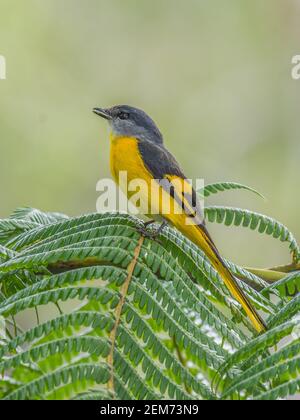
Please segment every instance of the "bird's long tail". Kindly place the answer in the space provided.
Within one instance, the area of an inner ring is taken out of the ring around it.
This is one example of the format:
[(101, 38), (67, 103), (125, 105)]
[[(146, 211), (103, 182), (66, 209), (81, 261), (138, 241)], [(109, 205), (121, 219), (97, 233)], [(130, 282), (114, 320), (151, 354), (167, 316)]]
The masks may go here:
[(266, 324), (245, 295), (234, 277), (226, 266), (216, 247), (205, 226), (201, 224), (201, 225), (196, 227), (198, 231), (194, 231), (191, 238), (205, 253), (210, 260), (213, 266), (222, 278), (225, 284), (234, 298), (241, 304), (249, 318), (258, 332), (261, 333), (267, 330)]

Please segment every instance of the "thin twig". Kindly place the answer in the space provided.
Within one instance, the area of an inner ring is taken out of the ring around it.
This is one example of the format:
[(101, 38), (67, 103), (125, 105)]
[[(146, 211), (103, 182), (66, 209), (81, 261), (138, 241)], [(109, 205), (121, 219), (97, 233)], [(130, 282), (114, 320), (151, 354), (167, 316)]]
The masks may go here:
[(290, 264), (276, 267), (270, 268), (271, 271), (278, 271), (284, 273), (291, 273), (291, 272), (300, 270), (300, 263), (294, 263)]
[(283, 272), (266, 269), (252, 268), (248, 267), (244, 267), (245, 270), (255, 275), (268, 282), (268, 283), (272, 283), (282, 279), (282, 278), (286, 277), (286, 273)]
[(35, 306), (35, 311), (36, 315), (37, 325), (40, 325), (40, 319), (39, 315), (38, 308), (39, 307)]
[(110, 368), (110, 379), (108, 383), (108, 389), (114, 393), (114, 354), (117, 332), (117, 330), (120, 323), (122, 311), (126, 298), (128, 290), (133, 274), (135, 268), (140, 254), (141, 248), (143, 244), (145, 237), (141, 236), (138, 243), (137, 247), (135, 248), (133, 260), (130, 263), (127, 268), (127, 277), (122, 287), (121, 292), (121, 297), (119, 302), (115, 310), (115, 323), (113, 328), (110, 334), (110, 338), (111, 344), (110, 352), (107, 358), (107, 362)]

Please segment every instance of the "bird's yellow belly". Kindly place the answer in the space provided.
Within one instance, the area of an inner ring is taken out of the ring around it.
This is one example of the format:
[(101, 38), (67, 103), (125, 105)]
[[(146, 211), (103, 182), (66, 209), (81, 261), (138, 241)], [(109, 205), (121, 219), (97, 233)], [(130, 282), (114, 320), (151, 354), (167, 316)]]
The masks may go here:
[(155, 180), (144, 164), (138, 148), (138, 143), (135, 138), (119, 137), (115, 138), (111, 137), (110, 163), (112, 176), (117, 184), (134, 206), (138, 208), (139, 213), (155, 219), (160, 219), (159, 215), (166, 219), (175, 226), (181, 226), (186, 224), (186, 215), (183, 214), (181, 207), (175, 201)]

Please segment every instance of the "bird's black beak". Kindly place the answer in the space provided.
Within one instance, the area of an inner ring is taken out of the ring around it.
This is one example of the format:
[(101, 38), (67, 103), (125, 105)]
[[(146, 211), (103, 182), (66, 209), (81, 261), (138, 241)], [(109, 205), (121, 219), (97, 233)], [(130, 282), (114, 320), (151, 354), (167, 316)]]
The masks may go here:
[(109, 114), (108, 110), (101, 108), (95, 108), (94, 107), (93, 112), (96, 114), (100, 116), (105, 119), (110, 120), (112, 119), (111, 115)]

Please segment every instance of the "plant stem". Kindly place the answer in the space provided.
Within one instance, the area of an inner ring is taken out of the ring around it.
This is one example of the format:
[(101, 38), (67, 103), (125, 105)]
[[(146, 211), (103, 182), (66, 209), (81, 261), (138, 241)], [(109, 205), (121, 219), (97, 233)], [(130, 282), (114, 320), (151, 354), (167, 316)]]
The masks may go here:
[(121, 319), (122, 310), (125, 302), (128, 290), (133, 274), (135, 268), (138, 260), (143, 243), (145, 238), (142, 235), (134, 252), (134, 256), (127, 269), (127, 277), (122, 287), (120, 300), (115, 310), (115, 323), (113, 328), (110, 334), (111, 347), (110, 352), (107, 358), (107, 362), (111, 372), (110, 379), (108, 383), (108, 389), (114, 393), (114, 353), (116, 341), (118, 327), (120, 323)]
[(291, 263), (291, 264), (265, 269), (254, 268), (248, 267), (244, 267), (247, 271), (251, 273), (256, 275), (266, 281), (270, 283), (273, 283), (282, 279), (287, 276), (287, 274), (300, 270), (300, 263)]
[(274, 270), (270, 269), (265, 269), (253, 268), (245, 267), (245, 271), (246, 270), (251, 273), (256, 275), (266, 281), (270, 283), (272, 283), (280, 280), (285, 277), (286, 277), (286, 273), (284, 272)]
[(300, 270), (300, 263), (292, 263), (287, 265), (270, 268), (271, 271), (275, 271), (278, 272), (278, 271), (284, 273), (289, 273), (291, 272)]

